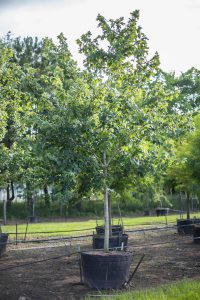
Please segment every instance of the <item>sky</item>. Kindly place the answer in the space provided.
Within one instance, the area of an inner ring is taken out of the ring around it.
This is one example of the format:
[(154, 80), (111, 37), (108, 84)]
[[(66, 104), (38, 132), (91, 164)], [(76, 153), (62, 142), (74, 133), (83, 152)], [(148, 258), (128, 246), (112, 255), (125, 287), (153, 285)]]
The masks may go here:
[(68, 41), (69, 47), (73, 57), (77, 60), (80, 66), (83, 57), (78, 53), (78, 47), (75, 41), (83, 34), (90, 30), (95, 36), (98, 31), (96, 18), (99, 13), (103, 15), (106, 19), (113, 19), (123, 16), (127, 21), (132, 10), (139, 9), (140, 13), (140, 17), (139, 24), (148, 38), (149, 52), (151, 57), (156, 51), (160, 54), (161, 68), (168, 72), (174, 71), (177, 73), (184, 72), (192, 67), (200, 69), (200, 0), (0, 0), (0, 36), (3, 37), (10, 30), (14, 37), (19, 36), (37, 36), (41, 38), (48, 36), (55, 40), (59, 33), (63, 32)]

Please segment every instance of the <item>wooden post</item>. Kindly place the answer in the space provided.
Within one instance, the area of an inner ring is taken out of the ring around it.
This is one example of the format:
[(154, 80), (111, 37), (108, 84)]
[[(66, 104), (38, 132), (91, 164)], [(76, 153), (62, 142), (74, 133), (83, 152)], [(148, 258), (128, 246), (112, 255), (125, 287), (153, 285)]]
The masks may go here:
[(167, 215), (165, 215), (165, 221), (167, 227), (168, 224)]
[(17, 244), (18, 232), (18, 224), (16, 222), (16, 246)]
[(27, 220), (25, 235), (24, 238), (24, 242), (26, 239), (26, 237), (28, 229), (28, 224), (29, 224)]
[(118, 203), (118, 209), (121, 222), (122, 228), (124, 231), (124, 226), (122, 217), (121, 210), (119, 205), (119, 201)]

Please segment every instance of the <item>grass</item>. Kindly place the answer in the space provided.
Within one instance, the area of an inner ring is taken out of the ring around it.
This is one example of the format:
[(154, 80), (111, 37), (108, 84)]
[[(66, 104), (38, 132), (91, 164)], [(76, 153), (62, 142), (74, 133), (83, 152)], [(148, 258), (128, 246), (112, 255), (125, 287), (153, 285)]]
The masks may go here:
[[(96, 224), (96, 220), (93, 219), (89, 220), (80, 221), (76, 219), (75, 221), (58, 222), (40, 223), (34, 223), (36, 224), (30, 223), (28, 226), (28, 233), (31, 238), (40, 237), (45, 237), (65, 235), (66, 236), (82, 235), (87, 233), (91, 233), (95, 230)], [(166, 220), (165, 216), (156, 217), (158, 216), (149, 216), (145, 217), (127, 217), (123, 218), (123, 222), (126, 230), (136, 227), (142, 227), (146, 225), (154, 225), (165, 224)], [(10, 233), (10, 237), (14, 236), (16, 232), (16, 225), (7, 225), (2, 227), (2, 232)], [(26, 224), (19, 224), (17, 227), (19, 238), (22, 236), (23, 237), (26, 230)], [(168, 223), (176, 223), (177, 218), (181, 217), (178, 215), (169, 215), (167, 218)], [(114, 224), (118, 224), (119, 220), (114, 218)], [(102, 220), (98, 221), (98, 225), (104, 224)], [(195, 214), (196, 217), (200, 217), (200, 214)], [(66, 231), (60, 233), (55, 231)], [(195, 216), (193, 214), (191, 217)], [(20, 232), (22, 234), (20, 237)]]
[[(38, 223), (32, 223), (28, 224), (28, 231), (27, 229), (28, 234), (31, 238), (42, 237), (48, 237), (65, 235), (68, 236), (82, 235), (88, 233), (90, 233), (94, 230), (92, 230), (96, 225), (96, 221), (94, 220), (88, 220), (88, 221), (66, 222), (60, 222)], [(2, 226), (2, 232), (10, 233), (10, 237), (15, 236), (16, 232), (16, 225), (5, 225), (7, 226)], [(19, 238), (24, 236), (24, 234), (26, 230), (26, 224), (19, 224), (17, 227)], [(57, 231), (62, 231), (60, 233)], [(77, 230), (81, 230), (82, 231), (77, 231)], [(30, 235), (30, 233), (34, 233), (32, 234)], [(91, 229), (89, 230), (86, 229)], [(22, 233), (21, 235), (19, 234)]]
[[(158, 288), (149, 289), (140, 291), (132, 292), (127, 292), (116, 295), (113, 295), (109, 297), (108, 296), (106, 297), (102, 295), (102, 297), (98, 297), (99, 300), (105, 300), (109, 299), (118, 300), (200, 300), (200, 281), (194, 280), (185, 280), (177, 283), (168, 285), (164, 285)], [(92, 299), (98, 299), (95, 297), (86, 297), (87, 300)]]

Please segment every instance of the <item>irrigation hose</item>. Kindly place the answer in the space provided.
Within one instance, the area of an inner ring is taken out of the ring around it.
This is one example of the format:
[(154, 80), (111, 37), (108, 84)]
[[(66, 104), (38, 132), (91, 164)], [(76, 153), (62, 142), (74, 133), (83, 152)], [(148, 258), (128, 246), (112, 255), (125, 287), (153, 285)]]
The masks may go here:
[(28, 263), (12, 266), (4, 268), (2, 268), (1, 267), (0, 272), (13, 269), (17, 268), (22, 267), (30, 266), (35, 264), (45, 262), (47, 261), (59, 259), (65, 257), (69, 257), (77, 252), (73, 252), (75, 253), (70, 253), (63, 255), (53, 257), (45, 259), (35, 261)]
[[(57, 256), (45, 259), (39, 260), (32, 262), (19, 265), (15, 266), (12, 266), (0, 269), (0, 272), (4, 271), (21, 267), (24, 267), (47, 261), (71, 256), (71, 255), (80, 253), (80, 251), (74, 251), (76, 252), (65, 254), (66, 255)], [(176, 244), (183, 245), (188, 244), (188, 241), (184, 242), (176, 241), (164, 241), (166, 242), (152, 243), (136, 245), (133, 245), (132, 248), (145, 247), (151, 246), (155, 246), (167, 244)], [(144, 253), (133, 273), (133, 277), (134, 275), (142, 261), (145, 255)], [(100, 251), (103, 249), (92, 249), (88, 251)], [(116, 248), (110, 248), (110, 250), (115, 250), (119, 247), (114, 247)], [(199, 237), (192, 239), (195, 240), (200, 239), (200, 237)], [(130, 281), (131, 280), (127, 281), (130, 282)], [(129, 247), (124, 247), (127, 248)], [(2, 242), (1, 244), (3, 244)]]
[[(70, 241), (74, 239), (79, 240), (90, 237), (94, 236), (90, 234), (88, 235), (84, 235), (65, 237), (55, 238), (45, 239), (27, 240), (22, 240), (8, 241), (7, 244), (26, 243), (39, 243), (57, 241), (68, 240)], [(160, 231), (176, 229), (177, 227), (176, 225), (174, 226), (156, 227), (142, 229), (128, 230), (125, 232), (130, 233), (143, 233), (151, 231), (156, 231), (160, 230)], [(179, 225), (178, 228), (185, 227), (185, 225)], [(191, 225), (186, 225), (189, 226), (193, 226), (193, 224), (189, 224)], [(57, 232), (53, 232), (51, 233), (55, 233)], [(197, 239), (199, 238), (195, 238), (193, 239)]]

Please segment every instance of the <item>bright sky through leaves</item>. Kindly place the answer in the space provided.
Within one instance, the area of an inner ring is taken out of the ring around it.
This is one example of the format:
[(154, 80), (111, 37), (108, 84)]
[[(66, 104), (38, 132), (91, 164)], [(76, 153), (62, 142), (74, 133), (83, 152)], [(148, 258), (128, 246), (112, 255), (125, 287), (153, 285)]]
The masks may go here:
[(140, 24), (149, 39), (150, 55), (157, 51), (160, 55), (162, 68), (167, 71), (171, 71), (175, 70), (176, 72), (185, 71), (193, 66), (200, 69), (200, 61), (199, 57), (200, 49), (200, 0), (102, 0), (0, 0), (0, 35), (3, 36), (10, 30), (16, 36), (37, 36), (41, 37), (48, 36), (54, 38), (61, 32), (67, 37), (70, 49), (74, 57), (80, 62), (82, 57), (78, 54), (78, 47), (75, 41), (82, 34), (89, 30), (95, 34), (98, 31), (96, 19), (98, 12), (108, 18), (116, 18), (122, 16), (128, 18), (131, 11), (138, 9), (140, 10)]

